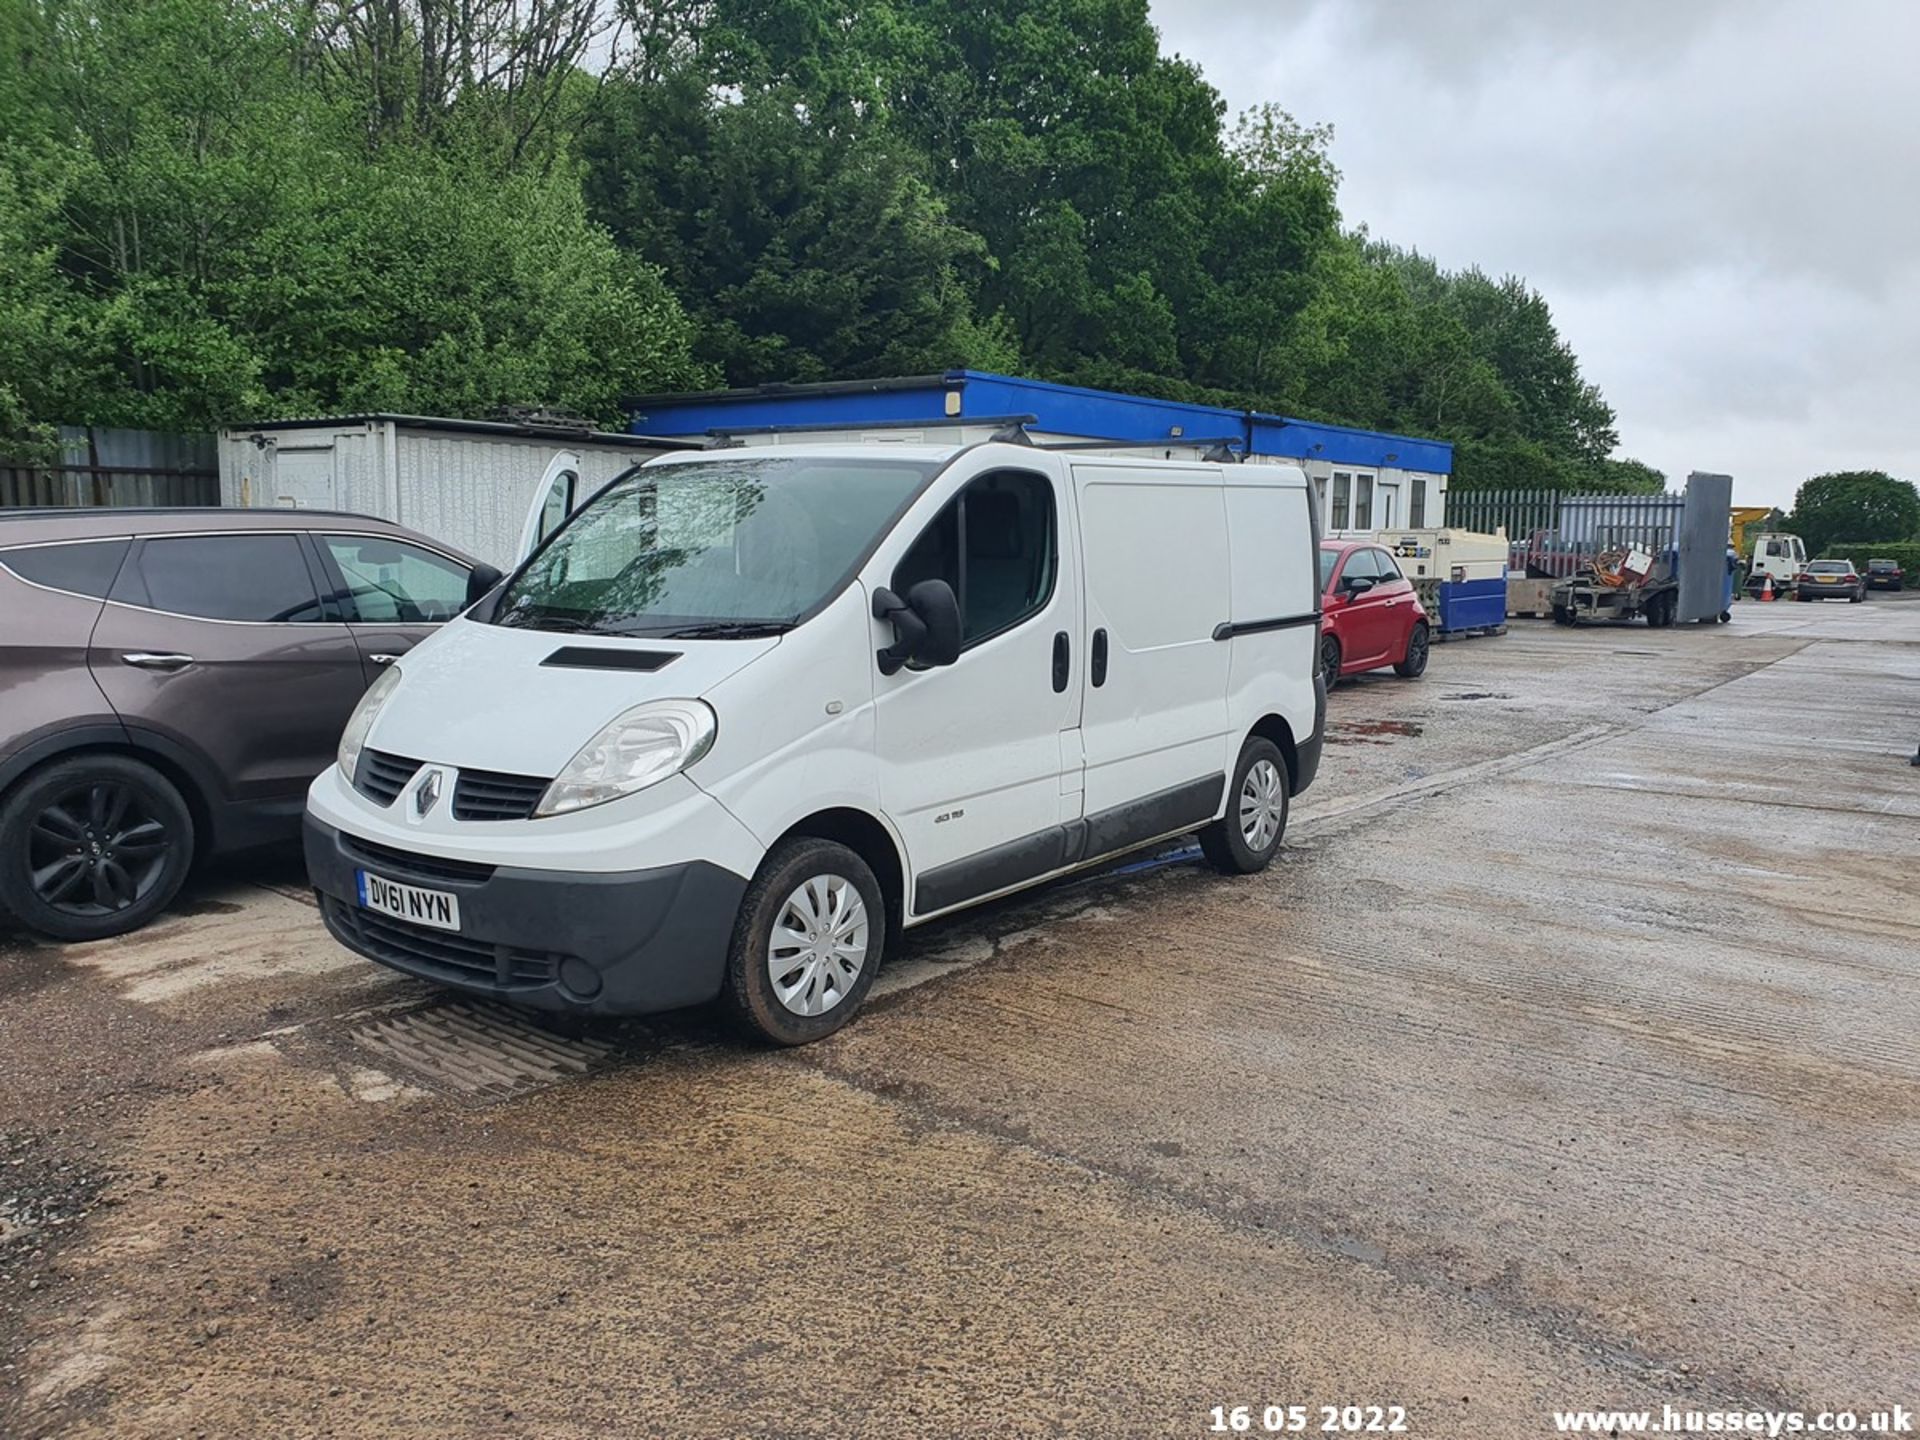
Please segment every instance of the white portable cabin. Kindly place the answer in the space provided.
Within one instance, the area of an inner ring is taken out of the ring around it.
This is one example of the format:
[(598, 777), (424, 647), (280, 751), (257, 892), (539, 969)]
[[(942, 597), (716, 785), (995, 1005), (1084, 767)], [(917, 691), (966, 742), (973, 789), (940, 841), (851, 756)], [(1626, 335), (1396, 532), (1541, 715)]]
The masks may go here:
[(386, 518), (508, 570), (526, 549), (616, 474), (666, 451), (701, 447), (696, 443), (544, 424), (461, 420), (388, 414), (367, 414), (238, 425), (221, 430), (218, 451), (221, 503), (228, 506), (335, 509)]

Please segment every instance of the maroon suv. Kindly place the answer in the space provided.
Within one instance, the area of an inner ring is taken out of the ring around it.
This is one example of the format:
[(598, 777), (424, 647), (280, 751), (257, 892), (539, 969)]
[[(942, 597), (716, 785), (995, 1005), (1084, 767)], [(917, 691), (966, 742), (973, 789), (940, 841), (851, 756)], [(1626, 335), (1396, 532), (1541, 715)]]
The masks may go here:
[(498, 572), (396, 525), (360, 516), (303, 510), (0, 510), (0, 908), (29, 928), (62, 940), (98, 939), (143, 926), (172, 899), (195, 858), (296, 836), (310, 780), (331, 761), (347, 717), (371, 678), (495, 580)]

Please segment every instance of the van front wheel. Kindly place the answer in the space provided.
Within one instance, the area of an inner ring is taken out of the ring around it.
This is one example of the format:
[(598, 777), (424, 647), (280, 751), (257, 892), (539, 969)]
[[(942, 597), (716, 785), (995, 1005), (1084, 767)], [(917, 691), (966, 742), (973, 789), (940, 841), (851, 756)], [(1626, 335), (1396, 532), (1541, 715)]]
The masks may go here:
[(1288, 814), (1290, 778), (1284, 757), (1272, 741), (1256, 736), (1246, 741), (1235, 768), (1225, 815), (1199, 832), (1202, 851), (1215, 869), (1227, 874), (1252, 874), (1267, 868), (1283, 837)]
[(865, 998), (886, 947), (886, 909), (878, 881), (868, 865), (848, 847), (824, 839), (800, 837), (779, 844), (767, 857), (743, 898), (730, 947), (724, 999), (736, 1022), (751, 1034), (776, 1044), (794, 1046), (823, 1038), (845, 1025)]

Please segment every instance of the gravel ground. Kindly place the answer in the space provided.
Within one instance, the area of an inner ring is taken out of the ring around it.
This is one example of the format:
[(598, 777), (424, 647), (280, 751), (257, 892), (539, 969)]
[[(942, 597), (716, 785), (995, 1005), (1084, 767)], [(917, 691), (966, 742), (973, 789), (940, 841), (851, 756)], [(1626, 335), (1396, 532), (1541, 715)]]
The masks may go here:
[(1215, 878), (1178, 850), (916, 932), (859, 1023), (823, 1045), (784, 1054), (742, 1048), (697, 1013), (554, 1035), (371, 967), (326, 940), (288, 855), (206, 875), (175, 914), (135, 938), (67, 949), (0, 939), (0, 1436), (1203, 1436), (1218, 1405), (1404, 1405), (1416, 1435), (1539, 1436), (1569, 1407), (1866, 1408), (1920, 1400), (1920, 773), (1904, 764), (1920, 737), (1920, 606), (1861, 606), (1739, 605), (1731, 626), (1566, 631), (1541, 623), (1437, 649), (1426, 680), (1366, 679), (1335, 692), (1322, 777), (1297, 807), (1283, 859), (1253, 881)]

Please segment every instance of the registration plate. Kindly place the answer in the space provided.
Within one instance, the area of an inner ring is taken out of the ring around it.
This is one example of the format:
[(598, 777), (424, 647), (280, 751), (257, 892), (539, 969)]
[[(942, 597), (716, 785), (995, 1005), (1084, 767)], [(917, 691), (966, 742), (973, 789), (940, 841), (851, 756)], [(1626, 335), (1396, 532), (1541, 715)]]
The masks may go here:
[(403, 884), (362, 870), (357, 872), (359, 902), (362, 907), (406, 921), (443, 930), (456, 931), (460, 929), (458, 897), (451, 893)]

